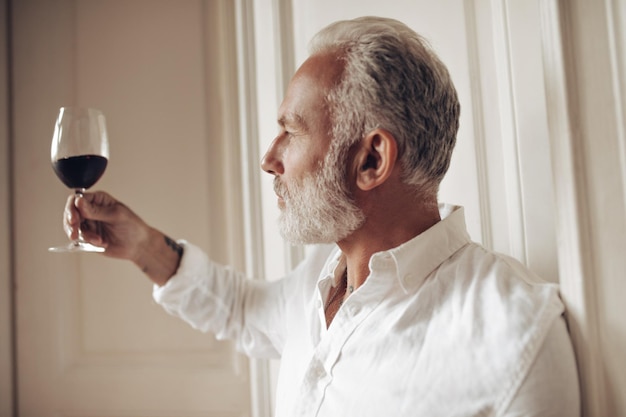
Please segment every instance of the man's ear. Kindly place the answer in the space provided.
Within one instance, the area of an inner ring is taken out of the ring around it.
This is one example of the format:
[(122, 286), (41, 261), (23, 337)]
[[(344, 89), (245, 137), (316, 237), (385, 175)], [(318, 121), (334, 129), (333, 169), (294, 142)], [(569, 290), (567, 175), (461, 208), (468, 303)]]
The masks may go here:
[(356, 184), (358, 188), (364, 191), (368, 191), (373, 189), (386, 181), (391, 175), (396, 165), (398, 149), (397, 142), (391, 133), (381, 128), (377, 128), (368, 133), (361, 142), (355, 158), (356, 168)]

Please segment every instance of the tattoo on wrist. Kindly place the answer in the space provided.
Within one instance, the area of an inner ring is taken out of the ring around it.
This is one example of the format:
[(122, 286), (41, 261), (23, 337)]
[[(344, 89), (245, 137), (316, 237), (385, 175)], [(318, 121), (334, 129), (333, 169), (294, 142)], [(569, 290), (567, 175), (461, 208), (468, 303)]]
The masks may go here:
[(167, 236), (164, 236), (165, 242), (172, 250), (178, 254), (179, 258), (182, 257), (183, 251), (183, 247), (175, 241)]

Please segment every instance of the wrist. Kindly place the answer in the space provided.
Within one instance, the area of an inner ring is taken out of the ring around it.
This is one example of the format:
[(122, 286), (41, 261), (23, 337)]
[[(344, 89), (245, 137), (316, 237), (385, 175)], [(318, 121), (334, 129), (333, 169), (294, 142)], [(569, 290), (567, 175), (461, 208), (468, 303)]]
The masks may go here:
[(154, 283), (161, 286), (165, 284), (177, 271), (183, 252), (183, 247), (163, 233), (151, 227), (146, 238), (139, 246), (133, 261)]

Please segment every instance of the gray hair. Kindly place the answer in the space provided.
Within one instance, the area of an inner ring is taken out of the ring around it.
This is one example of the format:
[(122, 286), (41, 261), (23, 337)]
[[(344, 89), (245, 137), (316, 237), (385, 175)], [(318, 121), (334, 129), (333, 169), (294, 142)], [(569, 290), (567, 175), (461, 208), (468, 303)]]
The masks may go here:
[(390, 132), (397, 140), (404, 182), (415, 186), (420, 195), (436, 194), (440, 183), (448, 169), (458, 130), (460, 109), (456, 91), (446, 68), (423, 38), (401, 22), (392, 19), (373, 17), (365, 17), (352, 20), (336, 22), (321, 30), (312, 40), (310, 46), (311, 54), (333, 52), (346, 64), (342, 78), (332, 89), (327, 96), (332, 122), (333, 147), (346, 150), (376, 128), (382, 128)]

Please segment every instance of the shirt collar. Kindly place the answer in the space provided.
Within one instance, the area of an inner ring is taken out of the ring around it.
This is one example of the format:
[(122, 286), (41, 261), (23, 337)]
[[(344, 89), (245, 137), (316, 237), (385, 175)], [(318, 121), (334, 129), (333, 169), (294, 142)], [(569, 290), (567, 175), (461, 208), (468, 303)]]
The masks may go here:
[[(462, 247), (471, 241), (466, 229), (463, 207), (446, 204), (440, 204), (439, 209), (442, 220), (412, 239), (399, 246), (386, 251), (376, 253), (370, 258), (369, 267), (371, 273), (395, 267), (398, 281), (403, 290), (408, 293), (421, 285), (429, 274)], [(346, 267), (345, 257), (340, 250), (336, 250), (327, 263), (322, 276), (332, 277), (332, 284), (335, 288), (342, 278)]]
[(339, 285), (346, 269), (346, 259), (341, 250), (337, 249), (331, 256), (329, 261), (323, 271), (322, 277), (332, 277), (331, 283), (333, 288)]

